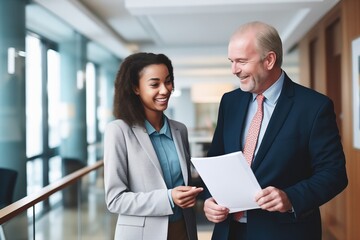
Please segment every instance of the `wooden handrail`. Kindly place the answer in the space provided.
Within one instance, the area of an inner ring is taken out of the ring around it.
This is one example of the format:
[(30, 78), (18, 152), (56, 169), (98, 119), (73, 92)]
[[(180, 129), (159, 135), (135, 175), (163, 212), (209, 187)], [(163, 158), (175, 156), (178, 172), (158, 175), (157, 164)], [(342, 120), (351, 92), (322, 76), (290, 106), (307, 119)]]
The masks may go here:
[(103, 166), (103, 159), (90, 166), (87, 166), (68, 175), (51, 184), (44, 187), (40, 191), (25, 197), (1, 209), (0, 210), (0, 225), (6, 222), (29, 208), (42, 201), (46, 199), (51, 195), (56, 192), (74, 183), (82, 177), (90, 172), (99, 168)]

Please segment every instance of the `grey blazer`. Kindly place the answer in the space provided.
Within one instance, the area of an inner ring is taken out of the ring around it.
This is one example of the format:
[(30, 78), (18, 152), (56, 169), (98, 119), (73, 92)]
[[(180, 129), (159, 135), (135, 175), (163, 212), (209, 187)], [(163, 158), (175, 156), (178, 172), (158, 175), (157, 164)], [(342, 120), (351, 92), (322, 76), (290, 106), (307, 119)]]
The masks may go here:
[[(149, 136), (144, 127), (138, 126), (129, 126), (122, 120), (114, 120), (107, 125), (104, 136), (104, 173), (105, 195), (107, 207), (110, 212), (118, 214), (117, 224), (115, 234), (115, 239), (128, 240), (151, 240), (167, 240), (168, 222), (168, 216), (173, 213), (168, 197), (167, 189), (160, 164)], [(185, 184), (188, 185), (190, 178), (190, 156), (187, 129), (184, 124), (169, 119), (169, 124), (174, 142), (176, 147)], [(190, 240), (197, 240), (197, 233), (194, 208), (183, 209), (187, 232)]]

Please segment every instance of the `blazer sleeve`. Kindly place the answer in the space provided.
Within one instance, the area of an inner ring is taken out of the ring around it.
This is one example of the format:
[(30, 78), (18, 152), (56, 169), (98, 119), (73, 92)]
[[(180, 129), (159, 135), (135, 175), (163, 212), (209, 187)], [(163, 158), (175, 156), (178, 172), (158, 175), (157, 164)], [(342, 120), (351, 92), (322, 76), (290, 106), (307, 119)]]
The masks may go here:
[[(133, 152), (133, 156), (140, 156), (139, 149), (131, 145), (137, 142), (129, 127), (122, 122), (124, 124), (119, 124), (114, 121), (107, 125), (104, 135), (104, 179), (106, 204), (110, 212), (124, 215), (143, 216), (163, 216), (173, 214), (172, 209), (168, 197), (167, 188), (155, 187), (149, 191), (140, 191), (143, 185), (143, 181), (149, 180), (156, 177), (149, 169), (147, 176), (132, 176), (133, 181), (130, 185), (139, 187), (136, 192), (130, 187), (129, 176), (130, 172), (128, 162), (135, 159), (128, 159), (129, 151)], [(133, 171), (146, 166), (138, 166)], [(157, 181), (160, 182), (164, 180), (160, 179)]]

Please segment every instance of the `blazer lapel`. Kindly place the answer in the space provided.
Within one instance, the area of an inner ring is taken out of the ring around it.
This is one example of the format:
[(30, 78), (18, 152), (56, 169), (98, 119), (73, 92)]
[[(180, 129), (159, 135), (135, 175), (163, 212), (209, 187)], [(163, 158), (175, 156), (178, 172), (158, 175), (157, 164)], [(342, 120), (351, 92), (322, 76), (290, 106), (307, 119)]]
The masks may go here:
[(177, 152), (179, 160), (182, 173), (185, 184), (186, 185), (188, 185), (188, 170), (186, 158), (184, 154), (185, 153), (184, 146), (184, 142), (182, 141), (181, 134), (180, 130), (176, 127), (174, 125), (171, 120), (169, 120), (169, 124), (174, 142)]
[(291, 81), (286, 75), (283, 86), (283, 89), (273, 113), (260, 146), (257, 154), (256, 155), (251, 168), (255, 171), (261, 163), (273, 142), (275, 138), (280, 130), (293, 104), (294, 89)]
[(137, 125), (132, 127), (133, 131), (141, 146), (148, 156), (150, 160), (154, 165), (159, 172), (160, 172), (161, 176), (163, 176), (163, 174), (160, 163), (158, 159), (155, 151), (149, 136), (145, 128)]

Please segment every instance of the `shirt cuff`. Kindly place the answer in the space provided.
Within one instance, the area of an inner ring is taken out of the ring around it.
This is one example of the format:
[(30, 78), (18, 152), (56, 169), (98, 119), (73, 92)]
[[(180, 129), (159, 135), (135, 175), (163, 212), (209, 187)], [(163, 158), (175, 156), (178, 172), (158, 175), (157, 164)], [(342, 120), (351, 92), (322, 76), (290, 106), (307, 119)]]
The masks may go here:
[(173, 209), (175, 205), (173, 201), (171, 193), (172, 193), (172, 189), (168, 189), (168, 195), (169, 201), (172, 207)]

